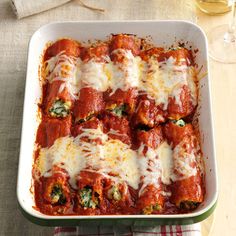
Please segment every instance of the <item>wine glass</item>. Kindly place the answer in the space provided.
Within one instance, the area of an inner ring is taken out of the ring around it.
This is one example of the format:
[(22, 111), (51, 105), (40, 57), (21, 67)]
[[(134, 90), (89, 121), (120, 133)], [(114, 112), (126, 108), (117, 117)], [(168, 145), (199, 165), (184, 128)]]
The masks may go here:
[(227, 24), (218, 26), (210, 30), (207, 34), (209, 49), (209, 53), (212, 58), (217, 61), (224, 63), (236, 63), (236, 21), (235, 23), (236, 18), (235, 3), (236, 0), (230, 0), (232, 4), (232, 14), (231, 21)]

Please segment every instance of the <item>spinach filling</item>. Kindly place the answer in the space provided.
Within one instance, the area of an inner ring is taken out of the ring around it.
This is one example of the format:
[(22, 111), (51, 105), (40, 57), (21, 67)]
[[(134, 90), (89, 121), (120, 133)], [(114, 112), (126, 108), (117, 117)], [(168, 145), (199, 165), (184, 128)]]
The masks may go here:
[(161, 206), (157, 203), (154, 205), (150, 205), (146, 207), (143, 209), (143, 213), (147, 215), (150, 214), (152, 214), (153, 211), (157, 211), (161, 210)]
[(200, 203), (192, 201), (182, 201), (180, 204), (180, 209), (189, 210), (193, 210), (197, 208)]
[(93, 197), (92, 194), (93, 191), (92, 190), (90, 187), (87, 187), (83, 188), (83, 189), (79, 191), (80, 201), (79, 203), (85, 208), (89, 208), (96, 209), (94, 208), (98, 207), (99, 201), (97, 197)]
[(184, 120), (180, 119), (181, 120), (173, 120), (172, 122), (179, 126), (180, 127), (184, 127), (186, 123), (185, 124)]
[(126, 104), (123, 104), (123, 105), (115, 107), (112, 111), (112, 113), (113, 113), (118, 116), (120, 117), (125, 114), (126, 116), (127, 112), (127, 108), (128, 108)]
[(50, 115), (54, 117), (65, 117), (69, 115), (70, 111), (70, 103), (68, 102), (64, 102), (63, 100), (59, 99), (55, 101), (52, 106), (49, 110)]
[(122, 196), (117, 186), (113, 186), (112, 188), (108, 190), (108, 198), (110, 199), (114, 199), (116, 201), (120, 201), (122, 197)]
[(60, 204), (61, 205), (62, 205), (66, 203), (66, 199), (63, 193), (62, 188), (60, 185), (55, 185), (52, 190), (51, 195), (52, 202), (55, 204), (56, 203)]
[(169, 48), (169, 51), (176, 51), (182, 49), (184, 47), (176, 46), (178, 47), (173, 47)]

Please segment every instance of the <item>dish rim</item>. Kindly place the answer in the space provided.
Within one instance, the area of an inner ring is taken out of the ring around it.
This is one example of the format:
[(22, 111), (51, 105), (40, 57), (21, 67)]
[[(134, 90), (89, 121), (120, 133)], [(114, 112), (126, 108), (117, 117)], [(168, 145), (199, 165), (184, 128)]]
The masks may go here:
[[(19, 157), (18, 172), (17, 193), (17, 197), (20, 207), (24, 212), (32, 217), (42, 220), (74, 220), (78, 219), (83, 220), (92, 220), (107, 219), (111, 220), (128, 219), (180, 219), (197, 218), (205, 214), (215, 208), (218, 196), (218, 173), (217, 162), (215, 152), (215, 138), (214, 132), (212, 110), (212, 105), (211, 86), (209, 65), (208, 54), (208, 47), (206, 35), (200, 27), (194, 23), (188, 21), (182, 20), (126, 20), (102, 21), (98, 21), (62, 21), (52, 22), (44, 25), (39, 28), (35, 31), (31, 37), (28, 45), (27, 68), (25, 88), (23, 114), (21, 134), (21, 141)], [(211, 156), (214, 160), (215, 167), (214, 172), (215, 171), (216, 190), (213, 197), (211, 202), (207, 206), (200, 210), (196, 212), (187, 213), (183, 214), (159, 215), (93, 215), (89, 216), (85, 215), (72, 215), (60, 216), (46, 215), (41, 213), (37, 214), (33, 211), (28, 210), (20, 197), (20, 186), (19, 179), (23, 153), (22, 152), (23, 135), (25, 128), (24, 122), (26, 115), (26, 101), (27, 89), (29, 81), (29, 69), (29, 60), (30, 52), (32, 49), (32, 45), (37, 34), (48, 27), (51, 27), (59, 24), (63, 25), (64, 24), (113, 24), (115, 23), (124, 24), (155, 23), (181, 23), (189, 25), (193, 27), (197, 28), (202, 35), (205, 41), (206, 59), (207, 79), (208, 85), (209, 103), (210, 123), (211, 127), (212, 147), (213, 152)]]

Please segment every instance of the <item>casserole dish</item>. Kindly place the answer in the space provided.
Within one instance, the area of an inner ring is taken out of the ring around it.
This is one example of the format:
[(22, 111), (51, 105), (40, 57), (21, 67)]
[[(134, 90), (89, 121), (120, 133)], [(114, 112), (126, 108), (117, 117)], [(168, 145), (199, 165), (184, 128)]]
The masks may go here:
[(38, 114), (38, 104), (42, 95), (38, 71), (41, 60), (41, 56), (46, 44), (50, 41), (54, 41), (63, 37), (67, 37), (82, 41), (86, 41), (89, 39), (96, 39), (105, 40), (107, 36), (111, 34), (124, 33), (135, 34), (141, 37), (151, 36), (154, 43), (163, 47), (172, 45), (175, 42), (184, 42), (186, 47), (191, 47), (198, 51), (195, 61), (203, 73), (208, 71), (207, 52), (206, 38), (200, 28), (191, 23), (182, 21), (136, 21), (132, 22), (77, 22), (55, 23), (44, 26), (34, 33), (31, 39), (29, 47), (28, 63), (23, 120), (20, 157), (19, 166), (17, 192), (18, 201), (24, 215), (33, 222), (45, 225), (63, 225), (98, 224), (102, 225), (107, 224), (145, 225), (166, 224), (189, 224), (203, 220), (213, 211), (216, 203), (218, 191), (217, 182), (217, 173), (214, 147), (210, 95), (210, 83), (207, 74), (200, 80), (199, 89), (199, 104), (197, 114), (201, 114), (198, 116), (202, 150), (205, 162), (206, 182), (206, 192), (205, 201), (192, 213), (173, 215), (124, 215), (84, 216), (51, 216), (45, 215), (35, 210), (35, 206), (32, 186), (32, 172), (34, 145), (36, 131), (40, 121)]

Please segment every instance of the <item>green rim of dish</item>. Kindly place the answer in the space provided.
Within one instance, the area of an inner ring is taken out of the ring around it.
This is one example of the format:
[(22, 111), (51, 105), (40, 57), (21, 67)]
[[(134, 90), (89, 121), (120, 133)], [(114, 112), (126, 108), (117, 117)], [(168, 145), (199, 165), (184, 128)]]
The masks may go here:
[(194, 217), (184, 218), (173, 218), (175, 217), (169, 218), (141, 218), (137, 219), (134, 215), (134, 218), (123, 218), (117, 219), (113, 218), (103, 219), (44, 219), (33, 216), (27, 212), (19, 205), (19, 207), (21, 211), (25, 218), (26, 218), (33, 223), (44, 226), (82, 226), (80, 225), (86, 226), (86, 225), (90, 226), (94, 225), (95, 226), (99, 225), (102, 226), (116, 225), (137, 226), (145, 226), (168, 225), (186, 225), (190, 224), (197, 223), (204, 220), (212, 214), (216, 207), (217, 203), (217, 200), (212, 207), (208, 210), (202, 214)]

